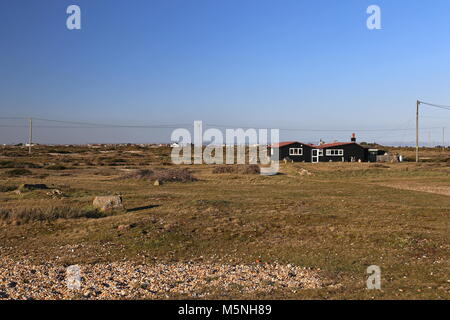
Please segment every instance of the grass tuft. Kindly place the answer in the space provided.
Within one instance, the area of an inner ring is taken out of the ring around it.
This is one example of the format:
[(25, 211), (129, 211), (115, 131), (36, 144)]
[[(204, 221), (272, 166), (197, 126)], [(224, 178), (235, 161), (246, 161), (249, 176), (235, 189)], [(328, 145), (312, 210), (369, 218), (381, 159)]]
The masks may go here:
[(229, 165), (219, 166), (213, 169), (213, 173), (216, 174), (260, 174), (260, 169), (258, 165), (252, 164), (254, 165)]
[(94, 209), (90, 209), (71, 207), (52, 207), (39, 208), (21, 207), (10, 209), (0, 209), (0, 220), (11, 222), (15, 222), (21, 224), (36, 221), (53, 221), (59, 219), (68, 219), (91, 218), (100, 218), (105, 216), (105, 214)]

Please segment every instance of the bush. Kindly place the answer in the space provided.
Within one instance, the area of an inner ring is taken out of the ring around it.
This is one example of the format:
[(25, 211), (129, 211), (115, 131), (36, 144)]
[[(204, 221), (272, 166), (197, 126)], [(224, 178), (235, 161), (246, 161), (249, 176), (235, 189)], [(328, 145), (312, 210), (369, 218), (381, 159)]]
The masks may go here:
[(7, 160), (4, 160), (0, 161), (0, 168), (40, 168), (40, 166), (36, 164), (32, 163), (24, 162), (19, 162)]
[(66, 170), (67, 168), (65, 166), (61, 165), (52, 165), (48, 166), (44, 169), (51, 170)]
[(0, 192), (8, 192), (13, 191), (17, 189), (18, 188), (14, 186), (10, 186), (6, 185), (8, 186), (0, 186)]
[(229, 165), (225, 165), (227, 166), (223, 166), (215, 167), (212, 172), (214, 174), (219, 174), (232, 173), (236, 173), (236, 169), (235, 166)]
[(0, 220), (8, 221), (10, 222), (12, 221), (20, 223), (26, 223), (36, 221), (53, 221), (59, 219), (67, 219), (90, 218), (100, 218), (106, 215), (96, 210), (92, 209), (88, 209), (69, 207), (58, 207), (36, 208), (18, 207), (20, 208), (8, 209), (0, 209)]
[(41, 190), (45, 190), (50, 189), (44, 184), (24, 184), (20, 186), (19, 186), (18, 190), (23, 192), (28, 191)]
[(33, 174), (30, 170), (26, 169), (14, 169), (5, 172), (5, 176), (9, 177), (13, 177), (28, 176)]
[(162, 182), (189, 182), (196, 181), (197, 179), (193, 177), (189, 170), (187, 169), (161, 169), (163, 170), (159, 170), (155, 171), (151, 179), (152, 180), (158, 180)]
[(142, 169), (140, 170), (136, 170), (126, 174), (121, 178), (125, 179), (151, 179), (154, 173), (153, 171), (146, 169)]
[(226, 173), (231, 174), (229, 173), (238, 174), (260, 174), (260, 169), (258, 165), (253, 164), (251, 165), (227, 165), (216, 167), (213, 170), (213, 174), (224, 174)]
[(147, 179), (153, 181), (158, 180), (161, 182), (189, 182), (198, 180), (195, 177), (194, 178), (188, 169), (158, 169), (153, 171), (151, 170), (138, 170), (131, 172), (127, 174), (122, 177), (124, 179)]

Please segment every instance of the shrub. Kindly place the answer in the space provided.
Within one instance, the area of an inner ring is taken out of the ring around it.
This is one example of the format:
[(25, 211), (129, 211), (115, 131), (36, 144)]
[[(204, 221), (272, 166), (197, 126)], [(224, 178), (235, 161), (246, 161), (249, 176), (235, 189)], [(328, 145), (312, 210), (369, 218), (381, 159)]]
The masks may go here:
[(51, 149), (47, 150), (47, 153), (62, 154), (71, 154), (71, 152), (63, 150)]
[(379, 163), (375, 163), (377, 164), (372, 164), (368, 167), (373, 168), (390, 168), (389, 166)]
[(142, 170), (137, 170), (130, 172), (126, 174), (121, 178), (125, 179), (151, 179), (154, 173), (153, 171), (146, 169), (140, 169)]
[(122, 165), (127, 163), (127, 160), (120, 158), (107, 158), (103, 160), (104, 162), (103, 164), (111, 166), (117, 166)]
[(40, 168), (40, 166), (36, 164), (27, 162), (19, 162), (8, 160), (3, 160), (1, 161), (0, 162), (0, 168)]
[(18, 190), (19, 190), (23, 192), (28, 191), (41, 190), (45, 190), (50, 189), (44, 184), (24, 184), (20, 186), (19, 186)]
[(215, 167), (212, 172), (214, 174), (221, 174), (230, 173), (234, 173), (236, 172), (236, 168), (235, 167), (230, 165), (225, 165), (227, 166), (223, 166)]
[(36, 208), (18, 207), (20, 208), (8, 209), (0, 209), (0, 220), (9, 221), (13, 221), (21, 223), (26, 223), (34, 221), (53, 221), (59, 219), (67, 219), (90, 218), (100, 218), (106, 215), (94, 209), (87, 209), (71, 207), (56, 207)]
[(158, 180), (162, 182), (189, 182), (196, 181), (197, 179), (193, 177), (189, 170), (187, 169), (161, 169), (163, 170), (159, 170), (155, 171), (151, 179), (152, 180)]
[(215, 167), (213, 170), (213, 173), (216, 174), (235, 173), (233, 174), (260, 174), (260, 169), (258, 165), (253, 164), (251, 165), (227, 165)]
[(65, 166), (61, 165), (52, 165), (48, 166), (44, 169), (51, 170), (66, 170), (67, 168)]
[(147, 179), (153, 181), (158, 180), (161, 182), (189, 182), (198, 180), (195, 177), (194, 178), (188, 169), (158, 169), (156, 170), (138, 170), (131, 172), (127, 174), (122, 177), (124, 179)]
[(7, 220), (9, 218), (10, 212), (9, 210), (4, 209), (0, 209), (0, 220)]
[(13, 191), (17, 189), (15, 186), (11, 186), (8, 185), (4, 186), (0, 186), (0, 192), (8, 192)]
[(14, 177), (27, 176), (32, 175), (32, 172), (30, 170), (26, 169), (15, 169), (7, 171), (6, 170), (5, 175), (8, 177)]

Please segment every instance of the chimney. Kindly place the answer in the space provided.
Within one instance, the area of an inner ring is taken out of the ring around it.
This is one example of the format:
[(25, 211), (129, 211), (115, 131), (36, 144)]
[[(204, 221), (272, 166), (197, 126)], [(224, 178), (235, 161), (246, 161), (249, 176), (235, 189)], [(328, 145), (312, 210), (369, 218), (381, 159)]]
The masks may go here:
[(354, 132), (352, 135), (351, 142), (356, 143), (356, 135)]

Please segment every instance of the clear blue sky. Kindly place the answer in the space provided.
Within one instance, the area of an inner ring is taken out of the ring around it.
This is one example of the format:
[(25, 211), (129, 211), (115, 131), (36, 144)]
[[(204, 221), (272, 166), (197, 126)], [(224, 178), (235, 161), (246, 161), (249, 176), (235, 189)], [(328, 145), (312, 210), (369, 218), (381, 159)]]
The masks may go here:
[[(303, 0), (82, 0), (2, 0), (0, 4), (0, 117), (18, 116), (120, 124), (189, 123), (199, 119), (209, 123), (264, 127), (319, 129), (369, 129), (414, 127), (414, 105), (417, 98), (441, 104), (450, 104), (450, 2), (446, 0), (388, 0)], [(169, 141), (170, 130), (98, 129), (56, 129), (36, 128), (36, 141), (44, 143), (129, 142)], [(349, 139), (350, 133), (283, 132), (282, 138), (311, 142)], [(413, 142), (415, 134), (411, 132), (358, 133), (360, 140), (387, 142)], [(424, 127), (448, 127), (450, 141), (450, 113), (429, 108), (424, 114)], [(66, 27), (66, 8), (71, 4), (80, 5), (82, 12), (82, 31), (69, 31)], [(366, 8), (373, 3), (382, 8), (382, 30), (369, 31), (366, 27)], [(0, 143), (22, 142), (27, 138), (26, 129), (0, 127)], [(423, 130), (422, 137), (427, 143), (429, 136), (438, 144), (441, 139), (441, 130)], [(25, 124), (24, 122), (0, 120), (0, 124)]]

